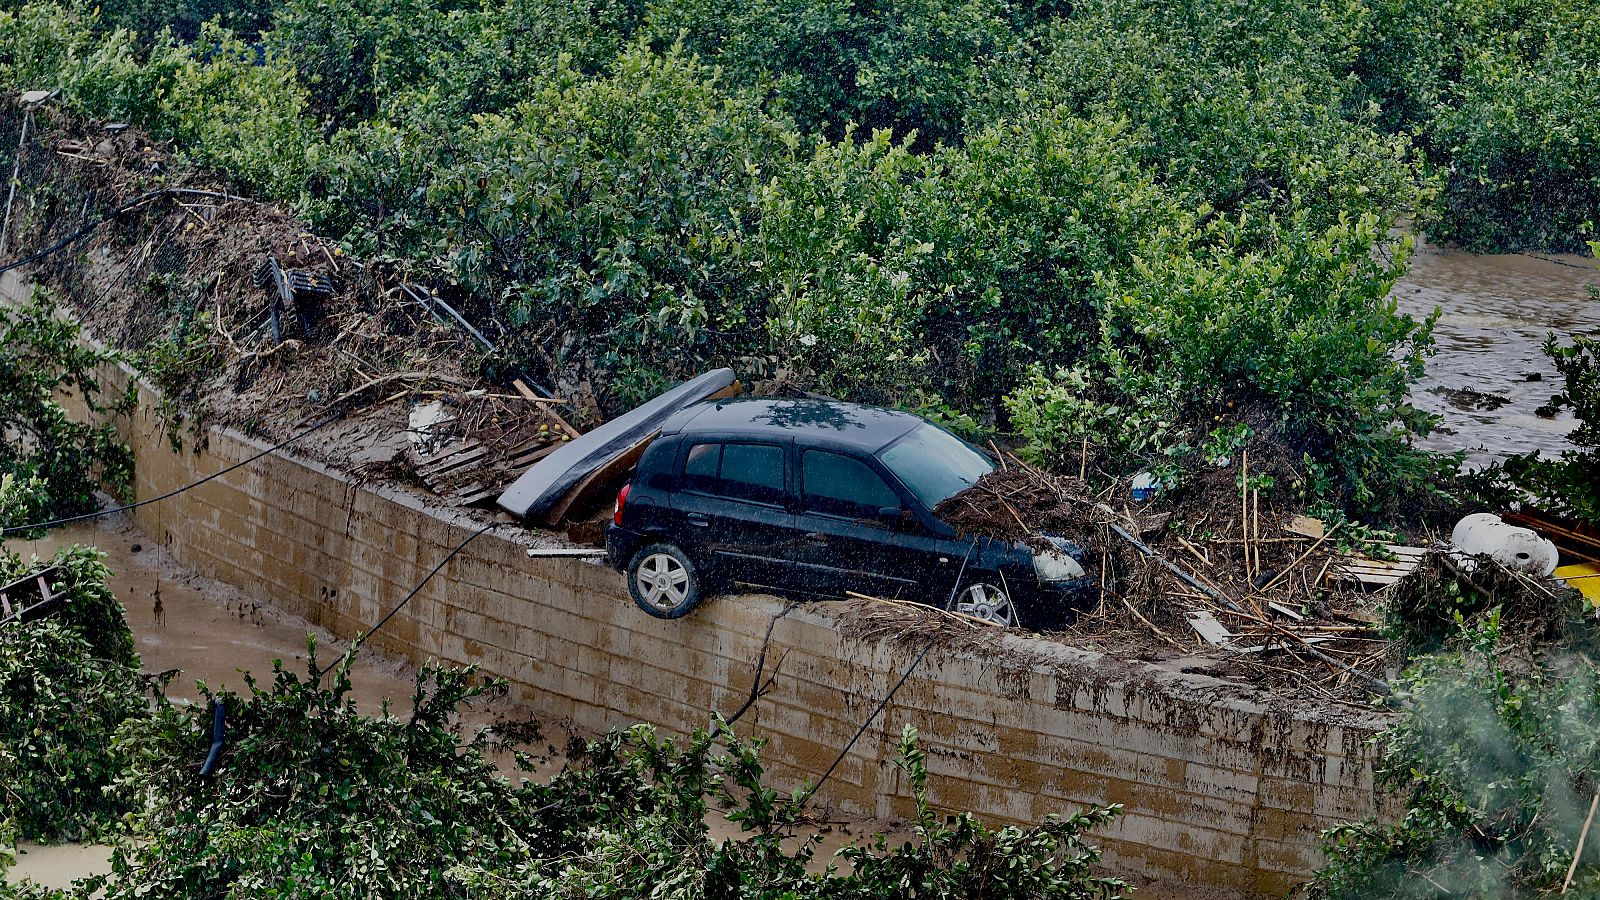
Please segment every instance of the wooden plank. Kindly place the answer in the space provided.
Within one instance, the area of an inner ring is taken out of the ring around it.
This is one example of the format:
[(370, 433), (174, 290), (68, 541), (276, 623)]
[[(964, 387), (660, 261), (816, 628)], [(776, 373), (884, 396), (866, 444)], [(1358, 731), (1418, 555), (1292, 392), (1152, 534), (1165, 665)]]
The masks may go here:
[(1330, 570), (1329, 577), (1341, 580), (1356, 581), (1370, 586), (1383, 587), (1397, 583), (1405, 577), (1403, 573), (1389, 573), (1361, 572), (1347, 571), (1336, 567)]
[(442, 453), (423, 458), (425, 462), (417, 467), (417, 474), (425, 478), (458, 468), (478, 460), (488, 453), (488, 448), (474, 439), (455, 446)]
[(517, 474), (554, 452), (562, 445), (558, 442), (544, 445), (530, 452), (511, 458), (509, 467)]
[(1299, 612), (1283, 604), (1273, 601), (1269, 601), (1268, 606), (1274, 610), (1297, 621), (1303, 620), (1304, 616)]
[(1213, 645), (1220, 646), (1227, 646), (1234, 637), (1209, 611), (1201, 610), (1194, 610), (1186, 613), (1186, 617), (1190, 625), (1203, 640)]
[[(549, 405), (545, 405), (540, 408), (551, 418), (572, 438), (577, 438), (582, 435)], [(519, 394), (529, 401), (537, 402), (541, 400), (521, 379), (514, 379), (513, 386)]]
[(1283, 527), (1286, 532), (1304, 537), (1315, 539), (1320, 539), (1324, 537), (1326, 532), (1324, 524), (1321, 520), (1305, 516), (1297, 516)]

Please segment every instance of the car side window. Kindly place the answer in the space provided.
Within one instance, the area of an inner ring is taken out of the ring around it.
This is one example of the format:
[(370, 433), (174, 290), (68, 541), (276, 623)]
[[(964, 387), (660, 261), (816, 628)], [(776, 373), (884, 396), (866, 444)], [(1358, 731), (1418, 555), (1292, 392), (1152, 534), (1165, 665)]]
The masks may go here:
[(785, 473), (783, 448), (775, 445), (747, 443), (703, 443), (692, 446), (685, 457), (682, 488), (734, 499), (781, 505), (785, 495)]
[(801, 462), (802, 474), (803, 506), (810, 511), (853, 518), (876, 519), (880, 508), (903, 506), (902, 500), (873, 469), (855, 458), (826, 451), (808, 450), (803, 453)]
[(715, 492), (721, 456), (722, 445), (718, 443), (700, 443), (690, 447), (685, 460), (681, 485), (683, 489), (711, 493)]
[(784, 501), (784, 450), (777, 445), (730, 443), (723, 446), (718, 493), (728, 497), (766, 503), (778, 504)]

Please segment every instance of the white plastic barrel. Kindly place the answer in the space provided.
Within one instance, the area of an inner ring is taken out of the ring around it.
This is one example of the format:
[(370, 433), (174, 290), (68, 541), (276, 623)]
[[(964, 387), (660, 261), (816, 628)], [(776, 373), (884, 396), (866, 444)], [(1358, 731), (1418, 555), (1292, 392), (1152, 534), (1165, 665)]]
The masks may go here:
[(1475, 513), (1460, 520), (1453, 530), (1451, 540), (1458, 549), (1469, 555), (1485, 554), (1514, 570), (1540, 576), (1549, 576), (1557, 566), (1559, 553), (1555, 545), (1529, 529), (1507, 524), (1497, 515), (1486, 513)]

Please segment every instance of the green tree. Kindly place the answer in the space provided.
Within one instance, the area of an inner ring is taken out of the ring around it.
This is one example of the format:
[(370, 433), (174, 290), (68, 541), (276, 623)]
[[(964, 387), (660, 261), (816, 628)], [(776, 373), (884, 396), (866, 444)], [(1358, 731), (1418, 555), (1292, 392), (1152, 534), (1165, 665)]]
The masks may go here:
[[(97, 426), (71, 420), (56, 399), (57, 393), (76, 392), (93, 412), (110, 413), (96, 370), (116, 358), (112, 353), (88, 348), (80, 339), (80, 327), (57, 310), (48, 292), (36, 288), (28, 305), (20, 307), (0, 305), (0, 420), (8, 423), (0, 437), (0, 475), (12, 476), (13, 502), (35, 519), (5, 523), (15, 527), (46, 518), (73, 516), (99, 508), (95, 487), (103, 482), (116, 490), (126, 486), (132, 475), (132, 458), (109, 421)], [(31, 486), (26, 497), (19, 496), (23, 486)]]

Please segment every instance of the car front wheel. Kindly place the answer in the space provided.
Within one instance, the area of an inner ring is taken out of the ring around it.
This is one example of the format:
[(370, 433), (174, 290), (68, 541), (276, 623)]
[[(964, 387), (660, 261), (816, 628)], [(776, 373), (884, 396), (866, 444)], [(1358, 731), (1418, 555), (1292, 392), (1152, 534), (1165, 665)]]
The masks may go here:
[(645, 546), (634, 554), (626, 570), (630, 594), (638, 606), (646, 613), (656, 618), (673, 619), (686, 615), (699, 605), (702, 599), (701, 582), (695, 566), (688, 556), (677, 546), (663, 543)]
[(1015, 608), (1008, 594), (1003, 587), (980, 579), (971, 583), (961, 590), (956, 599), (955, 611), (1005, 627), (1013, 627), (1018, 624)]

